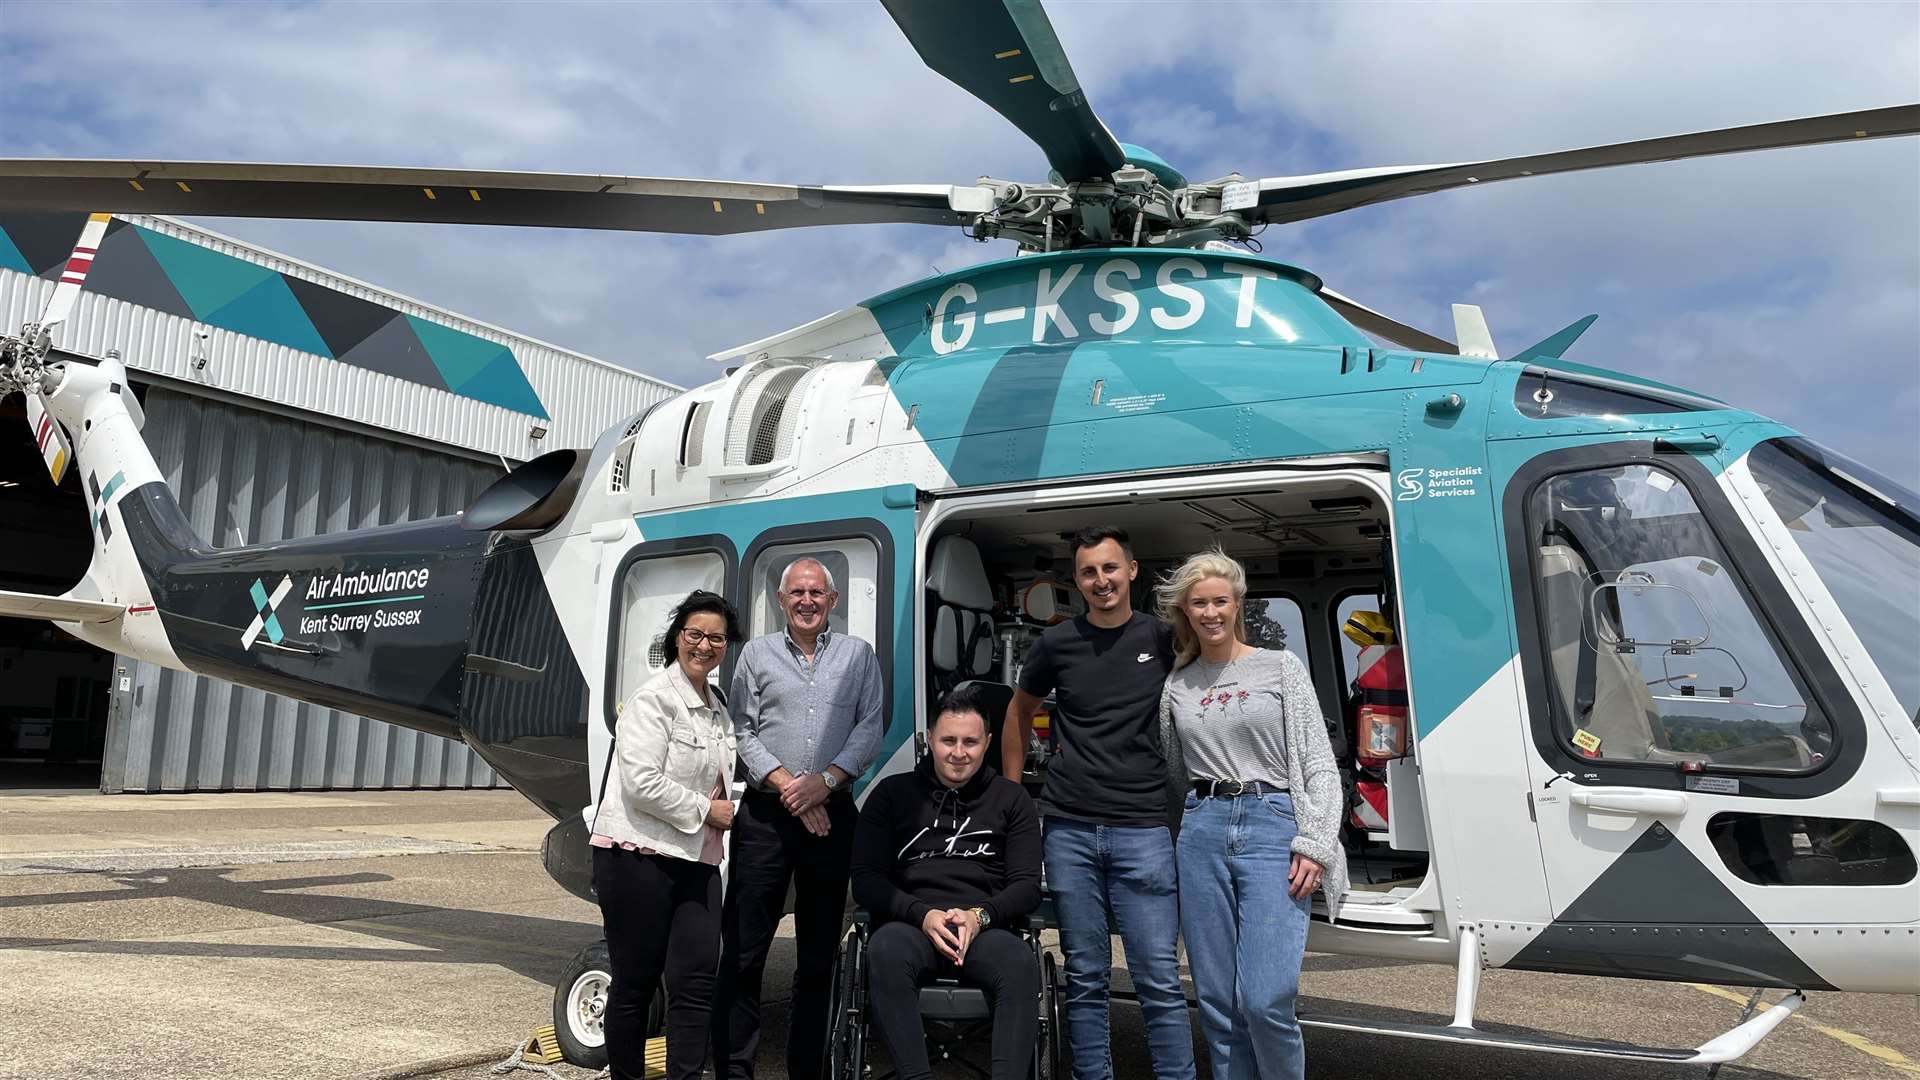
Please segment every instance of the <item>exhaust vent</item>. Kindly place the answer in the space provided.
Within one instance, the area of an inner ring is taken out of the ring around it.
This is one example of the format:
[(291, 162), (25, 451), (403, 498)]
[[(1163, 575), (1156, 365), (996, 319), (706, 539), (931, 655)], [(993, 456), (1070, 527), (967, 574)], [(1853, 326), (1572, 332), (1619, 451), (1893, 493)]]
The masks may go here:
[(614, 494), (623, 493), (628, 489), (633, 442), (629, 441), (620, 445), (614, 453), (611, 466), (609, 485), (609, 491)]
[(732, 467), (765, 465), (775, 460), (779, 429), (789, 396), (809, 370), (800, 364), (771, 362), (750, 376), (737, 395), (731, 412), (725, 444), (725, 464)]
[(477, 496), (462, 516), (462, 525), (469, 530), (544, 531), (560, 521), (571, 507), (581, 482), (587, 456), (574, 448), (550, 452), (523, 464), (494, 482)]
[(706, 426), (712, 402), (697, 402), (690, 407), (683, 431), (679, 457), (679, 463), (684, 466), (697, 467), (702, 463)]
[(744, 372), (729, 409), (722, 461), (714, 471), (717, 476), (745, 477), (768, 474), (784, 468), (795, 454), (808, 389), (824, 362), (811, 358), (776, 358), (758, 362)]

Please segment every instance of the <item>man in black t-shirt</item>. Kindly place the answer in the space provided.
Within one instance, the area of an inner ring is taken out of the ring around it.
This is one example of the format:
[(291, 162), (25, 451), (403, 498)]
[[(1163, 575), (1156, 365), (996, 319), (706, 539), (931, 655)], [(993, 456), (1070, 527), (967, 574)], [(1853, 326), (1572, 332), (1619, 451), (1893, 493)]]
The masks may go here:
[(1156, 1080), (1194, 1080), (1192, 1034), (1178, 971), (1175, 853), (1166, 813), (1166, 764), (1158, 744), (1158, 702), (1175, 656), (1170, 626), (1132, 608), (1131, 587), (1139, 571), (1124, 529), (1095, 525), (1074, 536), (1075, 582), (1088, 604), (1088, 613), (1047, 629), (1030, 648), (1002, 730), (1004, 775), (1020, 777), (1033, 718), (1048, 692), (1057, 695), (1051, 721), (1057, 744), (1042, 795), (1044, 861), (1065, 957), (1066, 1017), (1075, 1080), (1113, 1080), (1108, 999), (1112, 957), (1110, 909), (1123, 943), (1146, 1025)]

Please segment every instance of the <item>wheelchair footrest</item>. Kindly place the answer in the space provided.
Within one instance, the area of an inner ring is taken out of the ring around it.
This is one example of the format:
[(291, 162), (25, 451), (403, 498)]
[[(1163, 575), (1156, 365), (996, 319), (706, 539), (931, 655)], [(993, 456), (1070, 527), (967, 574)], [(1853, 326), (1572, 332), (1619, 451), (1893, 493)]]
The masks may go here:
[(945, 1022), (987, 1019), (992, 1013), (986, 994), (980, 988), (944, 983), (921, 987), (919, 1001), (921, 1014), (924, 1020)]

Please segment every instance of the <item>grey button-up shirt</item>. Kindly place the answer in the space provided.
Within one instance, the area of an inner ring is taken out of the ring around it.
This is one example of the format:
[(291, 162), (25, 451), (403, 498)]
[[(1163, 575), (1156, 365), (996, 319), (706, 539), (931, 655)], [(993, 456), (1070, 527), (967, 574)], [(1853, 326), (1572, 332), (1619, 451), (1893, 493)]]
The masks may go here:
[(738, 755), (756, 786), (764, 783), (769, 773), (784, 765), (792, 774), (817, 773), (834, 764), (851, 777), (862, 775), (876, 755), (884, 729), (883, 681), (879, 662), (872, 646), (859, 638), (830, 632), (820, 634), (811, 663), (784, 631), (750, 640), (742, 649), (733, 675), (729, 703), (738, 742)]

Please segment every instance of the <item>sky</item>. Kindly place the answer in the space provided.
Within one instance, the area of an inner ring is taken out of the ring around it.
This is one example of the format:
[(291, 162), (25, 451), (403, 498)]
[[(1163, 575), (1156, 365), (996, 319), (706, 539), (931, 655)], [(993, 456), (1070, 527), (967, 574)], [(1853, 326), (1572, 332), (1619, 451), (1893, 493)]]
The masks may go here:
[[(0, 156), (249, 160), (547, 170), (803, 183), (969, 183), (978, 176), (1044, 180), (1043, 156), (991, 110), (925, 68), (877, 2), (760, 5), (753, 3), (12, 3), (0, 31)], [(1481, 304), (1498, 345), (1509, 354), (1592, 312), (1601, 318), (1567, 358), (1688, 386), (1775, 418), (1914, 487), (1920, 474), (1920, 139), (1904, 138), (1530, 179), (1417, 198), (1266, 232), (1265, 253), (1316, 272), (1335, 290), (1449, 338), (1451, 302)], [(1920, 100), (1920, 4), (1055, 3), (1048, 10), (1091, 102), (1120, 139), (1154, 148), (1193, 179), (1501, 157)], [(211, 228), (485, 321), (691, 386), (721, 374), (704, 356), (813, 319), (922, 276), (1013, 253), (1010, 243), (977, 244), (948, 229), (871, 225), (716, 238), (434, 226), (209, 219)]]

